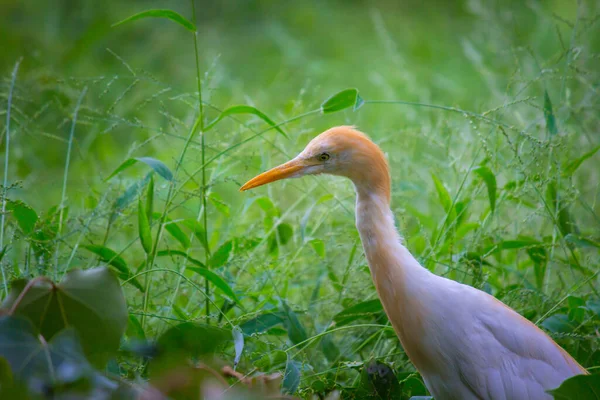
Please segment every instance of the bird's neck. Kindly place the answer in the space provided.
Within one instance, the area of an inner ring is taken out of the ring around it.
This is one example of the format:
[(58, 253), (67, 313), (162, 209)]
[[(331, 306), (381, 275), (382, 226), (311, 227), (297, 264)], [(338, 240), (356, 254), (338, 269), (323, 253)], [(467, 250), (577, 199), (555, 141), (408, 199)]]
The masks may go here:
[(396, 228), (387, 193), (383, 192), (374, 192), (357, 186), (356, 223), (371, 272), (376, 285), (380, 289), (380, 280), (388, 278), (391, 274), (398, 283), (406, 281), (426, 271), (414, 258), (406, 247), (402, 244), (402, 240)]
[(427, 368), (428, 364), (427, 358), (421, 350), (419, 342), (425, 331), (423, 316), (427, 315), (426, 307), (427, 291), (432, 289), (436, 276), (421, 266), (404, 245), (395, 227), (393, 215), (389, 206), (388, 198), (385, 193), (379, 194), (357, 187), (356, 222), (373, 280), (385, 311), (409, 357), (418, 368)]

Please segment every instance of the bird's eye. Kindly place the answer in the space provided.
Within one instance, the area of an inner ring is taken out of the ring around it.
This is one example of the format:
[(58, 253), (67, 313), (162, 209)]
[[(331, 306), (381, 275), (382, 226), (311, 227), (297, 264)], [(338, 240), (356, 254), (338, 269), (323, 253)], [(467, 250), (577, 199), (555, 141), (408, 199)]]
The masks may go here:
[(327, 153), (323, 153), (319, 155), (318, 158), (321, 161), (326, 161), (330, 159), (330, 155)]

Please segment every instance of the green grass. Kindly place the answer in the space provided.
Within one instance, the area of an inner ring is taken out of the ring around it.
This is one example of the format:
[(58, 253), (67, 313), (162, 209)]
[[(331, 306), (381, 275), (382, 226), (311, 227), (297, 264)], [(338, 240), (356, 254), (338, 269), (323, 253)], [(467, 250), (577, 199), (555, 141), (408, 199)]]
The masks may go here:
[[(294, 156), (318, 133), (334, 125), (353, 124), (373, 138), (387, 154), (393, 172), (393, 209), (408, 247), (423, 265), (439, 274), (488, 291), (549, 332), (575, 358), (594, 373), (600, 366), (600, 345), (596, 331), (600, 320), (600, 255), (599, 98), (600, 10), (596, 1), (577, 2), (497, 2), (467, 1), (424, 8), (416, 3), (322, 2), (224, 4), (217, 6), (179, 2), (116, 2), (103, 6), (90, 1), (31, 6), (9, 1), (1, 7), (0, 105), (3, 165), (2, 245), (8, 245), (2, 259), (3, 294), (13, 279), (46, 275), (57, 281), (70, 269), (109, 264), (119, 271), (131, 318), (122, 345), (141, 336), (154, 339), (178, 322), (195, 321), (228, 328), (266, 322), (270, 329), (247, 336), (238, 369), (243, 373), (287, 371), (286, 388), (297, 370), (301, 374), (297, 395), (307, 398), (339, 389), (347, 397), (360, 396), (362, 365), (374, 358), (393, 366), (404, 397), (426, 393), (379, 307), (354, 223), (354, 191), (349, 181), (323, 176), (281, 182), (243, 194), (237, 189), (252, 176)], [(172, 8), (198, 28), (197, 35), (168, 19), (143, 19), (111, 28), (112, 24), (150, 8)], [(321, 103), (345, 88), (356, 88), (366, 103), (358, 110), (321, 113)], [(122, 353), (109, 366), (110, 372), (131, 379), (150, 376), (143, 359)], [(253, 105), (252, 114), (232, 113), (213, 125), (222, 111), (240, 104)], [(217, 352), (221, 362), (234, 365), (233, 339)], [(144, 156), (158, 161), (137, 162), (110, 176), (124, 161)], [(212, 274), (187, 269), (208, 266)], [(31, 230), (26, 221), (34, 221), (31, 209), (39, 218)]]

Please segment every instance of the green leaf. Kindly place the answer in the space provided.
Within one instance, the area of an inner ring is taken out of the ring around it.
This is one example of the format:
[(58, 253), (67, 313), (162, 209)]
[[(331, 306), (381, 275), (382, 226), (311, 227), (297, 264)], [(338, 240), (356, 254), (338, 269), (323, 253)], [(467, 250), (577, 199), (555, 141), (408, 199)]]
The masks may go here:
[[(167, 217), (165, 220), (164, 227), (170, 235), (180, 243), (184, 249), (188, 249), (191, 245), (189, 236), (184, 233), (181, 229), (177, 223), (172, 221)], [(160, 213), (155, 213), (154, 216), (155, 219), (159, 219), (162, 217)]]
[(293, 236), (293, 230), (292, 226), (286, 223), (282, 223), (277, 226), (277, 234), (279, 242), (283, 245), (287, 244), (289, 241)]
[(139, 236), (142, 246), (144, 250), (147, 255), (152, 252), (152, 237), (149, 224), (148, 217), (145, 207), (144, 203), (140, 197), (138, 201), (138, 224)]
[(301, 375), (298, 363), (294, 361), (288, 355), (288, 359), (286, 363), (286, 367), (282, 384), (282, 389), (284, 393), (291, 394), (295, 393), (300, 383)]
[(279, 324), (282, 324), (286, 318), (285, 313), (281, 312), (271, 312), (262, 314), (243, 323), (239, 326), (246, 335), (251, 335), (257, 333), (262, 333)]
[(136, 158), (131, 158), (125, 161), (118, 167), (113, 172), (105, 181), (109, 180), (116, 175), (139, 162), (144, 163), (149, 166), (162, 177), (168, 181), (172, 181), (173, 175), (169, 168), (161, 161), (151, 157), (140, 157)]
[(34, 209), (29, 206), (24, 202), (20, 201), (7, 200), (6, 208), (17, 222), (18, 225), (25, 235), (28, 235), (32, 233), (38, 220), (38, 216)]
[(223, 292), (227, 296), (232, 300), (239, 304), (239, 300), (230, 286), (226, 283), (224, 279), (212, 271), (205, 268), (189, 267), (188, 266), (187, 270), (199, 274), (210, 282)]
[(600, 375), (596, 374), (594, 375), (576, 375), (564, 381), (558, 388), (548, 391), (548, 393), (552, 394), (556, 400), (600, 400)]
[(569, 317), (565, 314), (554, 314), (543, 321), (540, 325), (549, 331), (555, 333), (570, 333), (574, 331), (577, 327), (575, 323), (569, 319)]
[(344, 325), (354, 320), (364, 317), (370, 317), (376, 314), (379, 314), (384, 311), (382, 305), (379, 299), (375, 299), (367, 301), (361, 302), (345, 309), (337, 314), (333, 317), (333, 321), (338, 325)]
[(128, 321), (127, 305), (119, 282), (110, 270), (102, 267), (86, 270), (73, 270), (68, 272), (60, 284), (55, 284), (47, 280), (39, 279), (30, 286), (27, 292), (19, 299), (26, 282), (22, 280), (14, 282), (9, 294), (2, 304), (3, 309), (14, 309), (14, 315), (29, 318), (44, 337), (49, 340), (66, 327), (73, 327), (77, 332), (86, 355), (95, 366), (102, 367), (116, 352)]
[(320, 239), (313, 239), (308, 242), (309, 244), (320, 258), (325, 258), (325, 247), (324, 242)]
[[(119, 278), (123, 280), (127, 280), (131, 278), (132, 274), (124, 259), (111, 249), (103, 246), (97, 245), (83, 245), (81, 247), (97, 255), (104, 262), (113, 267), (117, 270), (119, 274)], [(144, 289), (137, 279), (133, 279), (128, 281), (130, 283), (141, 291), (142, 291), (143, 293)]]
[(546, 250), (541, 246), (536, 246), (534, 247), (530, 247), (526, 250), (530, 258), (534, 264), (534, 273), (538, 289), (542, 289), (543, 287), (547, 267), (548, 257)]
[(390, 366), (377, 360), (371, 360), (368, 364), (364, 365), (361, 374), (361, 385), (362, 389), (367, 391), (371, 396), (376, 395), (379, 399), (398, 399), (402, 397), (402, 393), (398, 379)]
[(489, 168), (485, 166), (480, 166), (473, 169), (473, 171), (479, 175), (483, 179), (485, 183), (487, 188), (490, 205), (491, 211), (493, 212), (495, 211), (496, 199), (497, 185), (495, 176)]
[(170, 249), (166, 249), (168, 250), (161, 250), (157, 252), (157, 257), (174, 256), (180, 256), (186, 258), (187, 260), (201, 268), (206, 268), (206, 266), (200, 261), (192, 257), (187, 253), (183, 251)]
[(546, 122), (546, 129), (550, 135), (555, 135), (558, 133), (555, 116), (554, 116), (552, 104), (549, 95), (546, 89), (544, 92), (544, 115)]
[(456, 212), (452, 206), (452, 199), (448, 191), (443, 184), (435, 174), (432, 174), (432, 178), (434, 183), (437, 194), (441, 204), (448, 215), (448, 222), (454, 221), (456, 218)]
[(209, 247), (206, 238), (206, 233), (203, 226), (199, 222), (194, 219), (187, 219), (182, 221), (182, 225), (191, 230), (194, 236), (199, 240), (205, 251), (209, 252)]
[(147, 183), (151, 177), (151, 172), (142, 179), (135, 182), (127, 188), (123, 194), (117, 198), (113, 206), (113, 209), (110, 218), (110, 223), (114, 222), (121, 212), (138, 196), (142, 189)]
[(288, 332), (288, 336), (292, 342), (292, 343), (297, 344), (306, 341), (308, 337), (305, 329), (298, 318), (295, 312), (283, 301), (283, 307), (286, 314), (287, 318), (284, 322), (284, 324)]
[[(0, 320), (0, 360), (5, 360), (14, 374), (18, 379), (17, 385), (13, 385), (13, 382), (2, 382), (0, 392), (4, 398), (19, 398), (28, 399), (32, 393), (38, 392), (39, 388), (43, 388), (47, 391), (54, 391), (54, 389), (77, 384), (93, 382), (94, 378), (99, 378), (99, 374), (94, 370), (84, 355), (75, 330), (71, 328), (63, 330), (48, 341), (42, 337), (29, 320), (20, 317), (2, 316)], [(29, 386), (29, 391), (24, 386), (19, 394), (12, 391), (18, 387), (22, 384)], [(15, 396), (10, 396), (6, 393), (13, 392)]]
[(358, 110), (364, 103), (364, 101), (360, 96), (357, 89), (353, 88), (349, 88), (341, 91), (337, 93), (330, 97), (322, 103), (321, 108), (321, 112), (324, 114), (331, 113), (343, 110), (352, 107), (354, 111)]
[(151, 225), (153, 220), (154, 198), (154, 180), (153, 175), (150, 175), (150, 179), (148, 184), (146, 200), (146, 209), (147, 219), (150, 225)]
[(253, 364), (257, 369), (262, 370), (272, 369), (282, 365), (287, 362), (287, 355), (284, 351), (278, 350), (274, 350), (276, 351), (269, 352), (265, 354), (253, 363)]
[(233, 243), (231, 239), (219, 247), (212, 256), (210, 260), (210, 267), (217, 268), (222, 266), (229, 261), (230, 256), (233, 248)]
[(558, 194), (556, 183), (553, 181), (548, 183), (546, 194), (546, 199), (549, 204), (552, 214), (556, 212), (558, 228), (564, 237), (571, 233), (580, 233), (568, 209), (568, 207), (563, 204)]
[(595, 147), (591, 151), (587, 152), (580, 157), (572, 161), (564, 168), (562, 172), (563, 176), (572, 176), (574, 173), (580, 166), (583, 162), (595, 155), (600, 149), (600, 145)]
[(565, 241), (574, 245), (581, 248), (592, 248), (590, 247), (600, 248), (600, 241), (596, 241), (590, 238), (579, 235), (576, 235), (571, 233), (565, 236)]
[(288, 138), (284, 131), (272, 120), (265, 114), (263, 112), (252, 106), (246, 105), (239, 105), (230, 107), (225, 110), (213, 121), (205, 128), (205, 131), (208, 131), (224, 118), (228, 116), (242, 114), (250, 114), (254, 115), (258, 117), (269, 125), (276, 130), (285, 137)]
[(244, 348), (244, 336), (242, 331), (240, 327), (236, 326), (235, 326), (232, 331), (233, 336), (235, 356), (234, 361), (234, 366), (235, 368), (238, 364), (240, 359)]
[(134, 314), (130, 314), (128, 318), (128, 323), (126, 331), (128, 338), (133, 338), (141, 340), (145, 340), (146, 336), (143, 328), (138, 318)]
[(196, 27), (188, 20), (176, 12), (168, 9), (151, 9), (133, 15), (127, 18), (112, 25), (114, 27), (133, 21), (145, 18), (163, 18), (168, 19), (177, 23), (192, 32), (196, 32)]

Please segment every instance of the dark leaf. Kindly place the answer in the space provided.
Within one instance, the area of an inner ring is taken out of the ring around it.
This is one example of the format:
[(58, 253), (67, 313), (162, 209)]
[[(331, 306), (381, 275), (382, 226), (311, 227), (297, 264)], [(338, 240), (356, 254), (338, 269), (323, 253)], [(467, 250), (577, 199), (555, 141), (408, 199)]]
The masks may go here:
[(150, 179), (152, 174), (150, 173), (145, 176), (145, 178), (137, 181), (128, 187), (122, 195), (118, 197), (113, 206), (113, 210), (111, 214), (110, 220), (111, 224), (127, 206), (138, 196), (142, 189), (147, 183)]
[(252, 106), (246, 105), (238, 105), (230, 107), (225, 110), (213, 121), (205, 128), (205, 131), (208, 131), (224, 118), (228, 116), (240, 114), (251, 114), (256, 116), (268, 124), (282, 135), (287, 138), (287, 136), (283, 130), (272, 120), (265, 114), (263, 112)]
[(141, 291), (145, 291), (140, 282), (136, 279), (129, 280), (132, 276), (132, 274), (124, 259), (111, 249), (100, 245), (83, 245), (81, 247), (97, 255), (104, 262), (113, 267), (117, 270), (120, 279), (126, 280)]
[(287, 244), (289, 241), (293, 236), (293, 229), (290, 224), (284, 223), (282, 223), (277, 226), (277, 235), (280, 243), (283, 245)]
[(547, 187), (546, 194), (546, 199), (552, 213), (556, 213), (558, 227), (563, 236), (566, 236), (571, 233), (580, 233), (569, 211), (567, 206), (563, 204), (558, 194), (556, 184), (555, 182), (550, 182)]
[(133, 21), (145, 18), (163, 18), (168, 19), (177, 23), (192, 32), (196, 32), (196, 27), (192, 23), (182, 16), (174, 11), (167, 9), (151, 9), (133, 15), (127, 18), (112, 25), (114, 27)]
[(17, 201), (7, 200), (6, 208), (17, 222), (18, 225), (25, 235), (28, 235), (32, 233), (38, 220), (38, 216), (34, 209), (29, 206), (21, 201)]
[(372, 395), (376, 395), (381, 399), (399, 399), (402, 395), (400, 386), (397, 378), (392, 368), (386, 364), (375, 360), (373, 360), (364, 366), (361, 375), (361, 387)]
[(357, 89), (353, 88), (349, 88), (339, 92), (330, 97), (322, 103), (321, 108), (322, 114), (331, 113), (343, 110), (352, 107), (354, 111), (358, 110), (364, 103), (364, 101), (360, 96)]
[(282, 324), (287, 318), (285, 313), (281, 312), (272, 312), (268, 313), (262, 314), (243, 323), (239, 326), (246, 335), (251, 335), (257, 333), (262, 333), (279, 324)]
[(206, 233), (204, 227), (197, 221), (193, 219), (187, 219), (182, 221), (182, 225), (191, 230), (193, 234), (200, 242), (203, 247), (207, 252), (209, 250), (208, 243), (206, 239)]
[(544, 320), (540, 325), (551, 332), (556, 333), (571, 333), (578, 327), (574, 322), (570, 320), (568, 316), (564, 314), (554, 314)]
[(28, 317), (44, 337), (48, 340), (66, 327), (73, 327), (77, 332), (84, 350), (89, 360), (97, 366), (103, 366), (106, 362), (117, 350), (128, 321), (128, 315), (126, 303), (120, 284), (111, 271), (105, 268), (96, 268), (87, 270), (73, 270), (67, 273), (61, 283), (57, 285), (45, 280), (37, 280), (16, 305), (15, 303), (23, 289), (25, 281), (21, 280), (14, 283), (8, 296), (1, 306), (6, 309), (15, 308), (14, 315)]
[(356, 304), (345, 309), (333, 317), (334, 322), (339, 325), (347, 324), (353, 320), (365, 317), (370, 317), (383, 311), (383, 308), (379, 299), (374, 299)]
[(297, 363), (290, 358), (289, 357), (286, 363), (286, 367), (284, 377), (282, 384), (282, 389), (284, 393), (291, 394), (295, 393), (300, 383), (301, 374)]
[(150, 225), (151, 225), (153, 220), (154, 198), (154, 180), (153, 175), (150, 175), (150, 178), (147, 189), (146, 203), (146, 207), (147, 219), (148, 220)]
[(548, 391), (557, 400), (596, 400), (600, 399), (600, 375), (596, 374), (594, 375), (578, 375), (565, 380), (558, 388)]
[(288, 335), (293, 344), (297, 344), (301, 343), (307, 340), (308, 337), (305, 329), (298, 318), (295, 312), (284, 302), (283, 306), (287, 319), (283, 322), (288, 332)]

